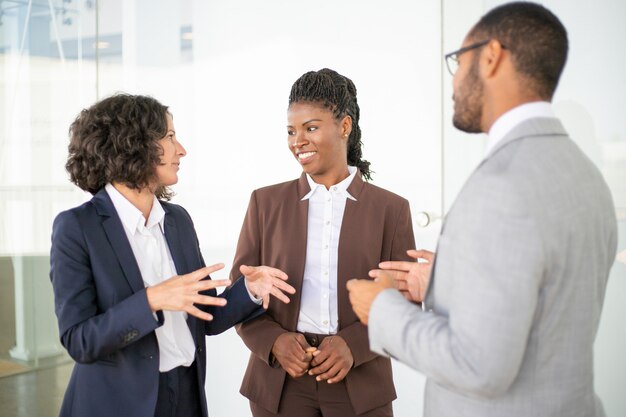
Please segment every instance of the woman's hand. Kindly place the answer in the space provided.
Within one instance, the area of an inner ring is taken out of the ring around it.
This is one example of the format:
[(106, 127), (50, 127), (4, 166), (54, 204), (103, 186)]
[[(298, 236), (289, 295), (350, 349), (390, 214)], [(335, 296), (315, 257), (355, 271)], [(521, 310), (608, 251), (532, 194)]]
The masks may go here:
[(183, 311), (200, 319), (209, 321), (213, 319), (212, 315), (197, 308), (194, 304), (221, 306), (226, 305), (226, 300), (222, 298), (203, 295), (198, 293), (208, 290), (230, 285), (231, 280), (203, 280), (210, 274), (223, 268), (225, 265), (220, 263), (207, 267), (202, 268), (187, 274), (174, 276), (152, 287), (148, 287), (146, 291), (148, 302), (152, 311), (166, 310), (171, 311)]
[(240, 271), (245, 278), (247, 287), (254, 297), (263, 299), (263, 306), (266, 310), (269, 305), (269, 300), (270, 294), (285, 303), (289, 303), (289, 299), (282, 291), (293, 294), (297, 291), (291, 286), (285, 282), (288, 278), (284, 272), (278, 269), (265, 266), (252, 267), (252, 266), (241, 265)]
[(309, 364), (312, 358), (312, 351), (316, 350), (307, 344), (305, 336), (299, 333), (289, 332), (280, 335), (276, 340), (272, 348), (272, 353), (283, 369), (291, 376), (295, 378), (299, 377), (305, 374), (309, 368)]
[(329, 384), (338, 382), (343, 380), (354, 364), (354, 359), (350, 349), (343, 338), (335, 335), (324, 338), (318, 349), (313, 354), (313, 358), (311, 362), (311, 368), (308, 375), (317, 375), (316, 380), (318, 381), (327, 380)]

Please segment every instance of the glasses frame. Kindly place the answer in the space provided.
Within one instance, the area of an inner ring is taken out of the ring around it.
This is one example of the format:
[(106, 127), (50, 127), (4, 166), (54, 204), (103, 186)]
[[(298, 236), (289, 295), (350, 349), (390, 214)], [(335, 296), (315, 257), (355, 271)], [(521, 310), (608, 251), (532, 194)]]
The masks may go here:
[[(484, 46), (488, 44), (492, 40), (490, 39), (478, 42), (477, 42), (449, 53), (444, 56), (445, 62), (449, 73), (453, 76), (455, 75), (456, 69), (458, 69), (459, 64), (458, 59), (460, 55), (464, 53)], [(456, 68), (453, 72), (452, 65), (456, 64)], [(455, 64), (451, 64), (451, 60), (453, 63)]]

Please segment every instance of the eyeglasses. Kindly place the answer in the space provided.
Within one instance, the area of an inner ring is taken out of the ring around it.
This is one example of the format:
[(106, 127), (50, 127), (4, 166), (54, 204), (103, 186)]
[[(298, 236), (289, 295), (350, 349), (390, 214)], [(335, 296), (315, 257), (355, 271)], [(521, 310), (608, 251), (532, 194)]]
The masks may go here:
[(491, 40), (487, 40), (478, 42), (462, 48), (453, 52), (446, 54), (445, 57), (446, 65), (449, 72), (453, 77), (458, 69), (459, 65), (459, 56), (462, 54), (471, 50), (479, 48), (488, 44)]

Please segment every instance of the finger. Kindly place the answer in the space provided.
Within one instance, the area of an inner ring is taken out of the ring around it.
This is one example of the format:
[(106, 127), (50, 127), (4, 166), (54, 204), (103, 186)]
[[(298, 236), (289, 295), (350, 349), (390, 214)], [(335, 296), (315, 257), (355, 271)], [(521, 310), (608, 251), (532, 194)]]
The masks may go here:
[(267, 267), (269, 273), (274, 277), (281, 279), (281, 280), (285, 281), (288, 279), (288, 275), (286, 273), (279, 269), (275, 268)]
[(406, 299), (409, 301), (413, 301), (411, 294), (407, 291), (401, 291), (401, 293), (405, 298)]
[(253, 274), (256, 270), (256, 268), (254, 267), (249, 266), (245, 265), (241, 265), (239, 269), (242, 275), (243, 274), (245, 276)]
[(369, 271), (368, 275), (372, 278), (376, 279), (377, 278), (381, 278), (397, 280), (402, 276), (406, 276), (407, 273), (402, 271), (392, 270), (387, 270), (375, 269)]
[(195, 296), (192, 299), (195, 304), (210, 305), (217, 306), (221, 307), (226, 305), (227, 304), (227, 300), (223, 298), (219, 297), (213, 297), (199, 294)]
[(301, 357), (299, 355), (290, 357), (289, 360), (290, 366), (295, 369), (299, 372), (305, 372), (309, 369), (309, 364), (310, 354), (306, 353)]
[(193, 280), (200, 280), (206, 277), (212, 273), (221, 269), (225, 267), (223, 263), (220, 263), (201, 268), (190, 273), (183, 275)]
[(290, 366), (284, 370), (287, 371), (291, 377), (296, 378), (302, 376), (303, 374), (300, 370)]
[(227, 286), (231, 284), (231, 280), (225, 279), (223, 280), (204, 280), (197, 283), (193, 288), (199, 292), (217, 288)]
[(298, 365), (306, 370), (309, 368), (309, 365), (312, 358), (312, 354), (302, 349), (302, 348), (299, 344), (295, 344), (287, 355), (289, 361)]
[(381, 275), (377, 277), (373, 280), (373, 284), (384, 287), (385, 288), (394, 288), (398, 285), (397, 284), (398, 281), (388, 274), (381, 274)]
[[(331, 353), (327, 350), (318, 350), (315, 352), (313, 352), (313, 358), (311, 361), (311, 365), (312, 367), (316, 367), (322, 364), (329, 358), (330, 354)], [(310, 375), (315, 375), (312, 373), (310, 373)], [(322, 372), (320, 371), (321, 372), (316, 372), (318, 373)]]
[(262, 304), (264, 309), (267, 310), (269, 306), (269, 302), (270, 298), (268, 295), (266, 295), (262, 297), (263, 302)]
[(301, 361), (295, 358), (290, 358), (292, 359), (288, 359), (288, 367), (290, 367), (294, 372), (295, 373), (299, 374), (306, 373), (308, 369), (309, 365), (309, 363), (307, 362)]
[(208, 321), (212, 321), (214, 317), (210, 314), (201, 310), (194, 306), (189, 306), (189, 307), (185, 309), (185, 312), (202, 320)]
[(398, 280), (397, 283), (397, 289), (401, 291), (408, 291), (408, 285), (406, 281), (402, 281)]
[(298, 333), (295, 338), (298, 343), (303, 351), (305, 351), (309, 348), (311, 347), (306, 340), (306, 339), (303, 334)]
[(286, 303), (286, 304), (290, 302), (290, 299), (278, 289), (276, 287), (272, 287), (272, 288), (269, 293), (284, 303)]
[(311, 369), (309, 369), (308, 374), (313, 376), (322, 374), (326, 372), (330, 369), (331, 369), (334, 364), (329, 360), (325, 360), (325, 361), (315, 366), (311, 365)]
[(365, 282), (369, 281), (370, 280), (356, 279), (351, 279), (347, 281), (346, 286), (349, 292), (350, 291), (358, 291), (360, 287), (362, 287)]
[(329, 381), (326, 381), (330, 384), (339, 382), (344, 379), (348, 372), (349, 372), (349, 368), (342, 368), (337, 375), (327, 380)]
[(424, 259), (428, 261), (428, 262), (432, 262), (432, 261), (434, 257), (434, 253), (426, 250), (408, 250), (407, 252), (408, 256), (409, 256), (416, 259)]
[(378, 264), (380, 269), (388, 270), (409, 271), (411, 267), (416, 263), (412, 261), (385, 261)]
[(295, 378), (298, 378), (306, 374), (307, 371), (305, 367), (304, 369), (299, 368), (295, 368), (294, 370), (293, 368), (293, 372), (292, 376)]
[(283, 281), (279, 280), (274, 280), (273, 285), (281, 290), (286, 292), (290, 294), (295, 294), (296, 291), (295, 288)]
[(335, 365), (325, 372), (317, 376), (316, 379), (318, 381), (326, 380), (335, 377), (339, 372), (342, 368), (339, 364), (335, 364)]

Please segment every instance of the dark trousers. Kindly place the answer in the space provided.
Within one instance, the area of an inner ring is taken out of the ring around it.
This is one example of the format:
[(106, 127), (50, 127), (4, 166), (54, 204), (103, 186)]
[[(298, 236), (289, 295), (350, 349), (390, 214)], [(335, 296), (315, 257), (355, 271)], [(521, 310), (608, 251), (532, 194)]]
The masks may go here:
[(155, 413), (155, 417), (202, 417), (202, 414), (200, 401), (198, 376), (195, 361), (191, 366), (187, 367), (181, 366), (159, 375), (159, 390)]
[[(338, 383), (330, 384), (325, 381), (316, 381), (315, 376), (305, 375), (296, 379), (286, 375), (279, 407), (277, 415), (261, 407), (254, 402), (250, 402), (251, 410), (254, 417), (356, 417), (345, 384), (345, 379)], [(357, 416), (359, 417), (393, 417), (392, 404), (390, 403)], [(309, 345), (317, 347), (327, 335), (303, 333)]]

